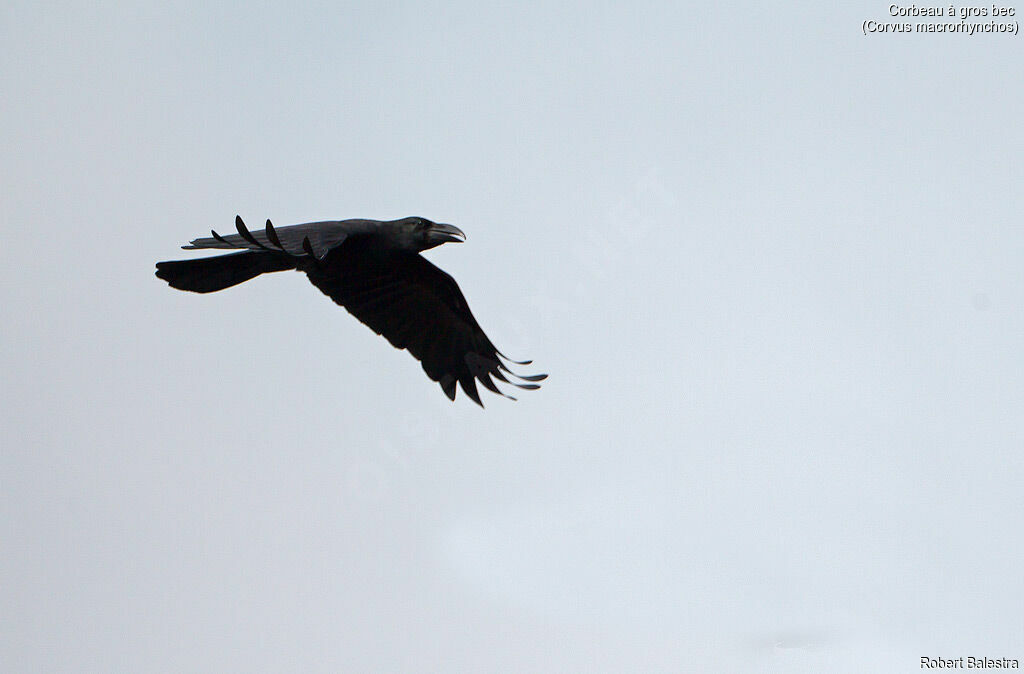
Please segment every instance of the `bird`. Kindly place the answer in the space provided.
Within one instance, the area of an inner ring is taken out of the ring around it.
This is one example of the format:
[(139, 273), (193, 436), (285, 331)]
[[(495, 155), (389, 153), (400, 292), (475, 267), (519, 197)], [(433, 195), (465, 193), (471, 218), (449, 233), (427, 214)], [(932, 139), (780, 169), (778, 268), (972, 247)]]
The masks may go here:
[(211, 237), (194, 239), (182, 249), (242, 249), (237, 252), (202, 258), (157, 262), (155, 275), (177, 290), (211, 294), (267, 273), (290, 270), (303, 271), (314, 286), (398, 349), (405, 349), (420, 362), (429, 379), (438, 383), (447, 397), (454, 402), (458, 384), (471, 400), (483, 407), (476, 384), (508, 399), (516, 399), (499, 389), (493, 379), (526, 390), (538, 389), (546, 374), (522, 375), (514, 373), (507, 364), (528, 365), (533, 361), (513, 361), (496, 349), (474, 317), (459, 286), (452, 277), (419, 254), (447, 242), (464, 242), (467, 236), (457, 227), (415, 216), (386, 221), (363, 219), (312, 222), (276, 228), (268, 218), (264, 229), (250, 232), (239, 215), (235, 220), (237, 234), (222, 236), (211, 229)]

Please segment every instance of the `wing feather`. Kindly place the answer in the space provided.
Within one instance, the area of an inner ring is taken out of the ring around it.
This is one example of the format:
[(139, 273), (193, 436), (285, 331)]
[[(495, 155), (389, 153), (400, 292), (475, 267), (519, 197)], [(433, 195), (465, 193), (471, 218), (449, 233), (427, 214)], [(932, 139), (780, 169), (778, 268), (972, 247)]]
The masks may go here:
[[(539, 388), (536, 384), (511, 383), (503, 374), (508, 371), (501, 361), (497, 350), (478, 324), (455, 280), (449, 275), (418, 254), (381, 248), (370, 237), (352, 236), (330, 250), (318, 265), (306, 265), (304, 269), (315, 286), (396, 347), (407, 350), (421, 362), (424, 371), (431, 380), (438, 382), (447, 397), (454, 400), (457, 384), (471, 400), (483, 406), (476, 383), (494, 393), (509, 397), (498, 388), (493, 379), (525, 389)], [(547, 375), (531, 375), (529, 381), (538, 381)], [(284, 243), (286, 228), (279, 228), (278, 233)]]
[[(181, 248), (186, 249), (244, 249), (257, 250), (270, 248), (281, 249), (295, 256), (310, 255), (303, 243), (307, 239), (315, 257), (322, 259), (329, 250), (341, 244), (351, 233), (364, 230), (367, 226), (365, 221), (323, 221), (280, 227), (269, 226), (266, 230), (246, 231), (243, 224), (238, 234), (219, 235), (211, 230), (211, 237), (197, 238)], [(240, 217), (236, 218), (236, 229), (241, 221)]]

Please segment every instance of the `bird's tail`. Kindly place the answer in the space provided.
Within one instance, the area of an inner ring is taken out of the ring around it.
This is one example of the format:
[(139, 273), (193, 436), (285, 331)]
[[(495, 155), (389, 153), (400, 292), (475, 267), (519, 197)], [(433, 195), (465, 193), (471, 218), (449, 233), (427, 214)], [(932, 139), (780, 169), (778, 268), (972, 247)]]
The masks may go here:
[(157, 262), (156, 276), (168, 282), (171, 287), (182, 290), (203, 293), (215, 292), (238, 284), (265, 273), (295, 269), (295, 262), (286, 255), (276, 255), (261, 251), (253, 251), (189, 260)]

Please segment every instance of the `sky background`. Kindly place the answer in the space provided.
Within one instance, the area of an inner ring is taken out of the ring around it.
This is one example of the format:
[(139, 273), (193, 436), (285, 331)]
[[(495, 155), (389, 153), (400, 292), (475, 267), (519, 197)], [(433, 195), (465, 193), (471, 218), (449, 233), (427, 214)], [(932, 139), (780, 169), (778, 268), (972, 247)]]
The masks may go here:
[[(0, 11), (0, 212), (5, 231), (0, 249), (0, 671), (527, 671), (912, 672), (923, 656), (1024, 657), (1024, 364), (1022, 38), (1003, 35), (863, 35), (863, 20), (891, 21), (887, 3), (697, 3), (309, 3), (6, 3)], [(461, 226), (469, 241), (426, 254), (457, 279), (482, 325), (501, 350), (552, 375), (543, 388), (513, 403), (487, 394), (484, 411), (462, 396), (452, 405), (409, 355), (394, 349), (295, 274), (275, 274), (208, 296), (173, 291), (153, 276), (155, 261), (190, 257), (177, 247), (213, 228), (229, 233), (236, 213), (251, 223), (416, 215)]]

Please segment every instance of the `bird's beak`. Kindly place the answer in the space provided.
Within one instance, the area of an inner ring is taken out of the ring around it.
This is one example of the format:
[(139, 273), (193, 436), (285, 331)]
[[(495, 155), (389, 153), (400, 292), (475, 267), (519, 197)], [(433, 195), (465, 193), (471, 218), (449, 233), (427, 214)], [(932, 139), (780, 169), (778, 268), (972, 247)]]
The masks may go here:
[(464, 242), (467, 236), (458, 228), (449, 224), (439, 223), (435, 223), (430, 227), (431, 238), (438, 241), (438, 243), (453, 242)]

